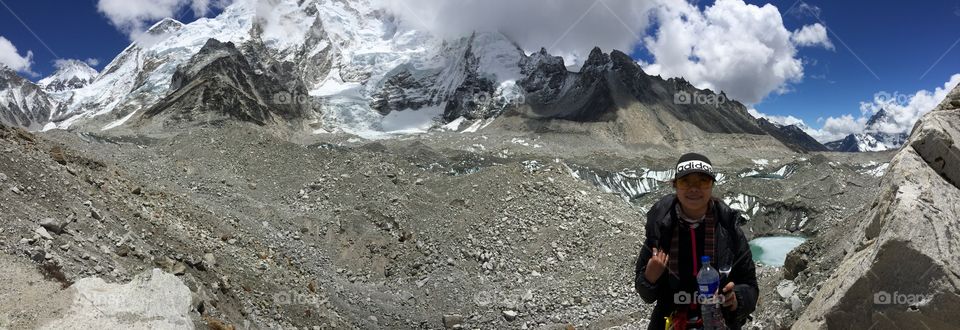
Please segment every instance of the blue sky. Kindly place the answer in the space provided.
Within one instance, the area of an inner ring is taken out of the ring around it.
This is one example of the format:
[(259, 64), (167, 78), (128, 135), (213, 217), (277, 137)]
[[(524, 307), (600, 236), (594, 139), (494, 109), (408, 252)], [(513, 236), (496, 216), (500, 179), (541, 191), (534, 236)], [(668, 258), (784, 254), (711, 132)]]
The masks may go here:
[[(960, 73), (960, 0), (930, 0), (907, 2), (886, 0), (865, 2), (853, 1), (808, 1), (804, 2), (819, 8), (819, 16), (794, 9), (804, 1), (748, 1), (748, 4), (762, 5), (769, 3), (779, 8), (784, 27), (791, 31), (813, 23), (823, 23), (834, 48), (814, 47), (798, 47), (797, 57), (803, 61), (803, 77), (801, 81), (789, 83), (786, 93), (772, 92), (753, 107), (764, 114), (781, 116), (791, 115), (803, 120), (809, 126), (819, 129), (824, 123), (818, 119), (849, 114), (860, 117), (860, 102), (870, 101), (879, 91), (909, 95), (919, 90), (932, 90), (943, 85), (955, 74)], [(0, 11), (0, 35), (10, 41), (22, 55), (29, 51), (33, 53), (31, 69), (36, 75), (30, 78), (35, 80), (54, 71), (53, 63), (56, 58), (95, 59), (100, 63), (94, 67), (99, 70), (129, 44), (130, 37), (111, 23), (97, 8), (98, 0), (59, 1), (49, 0), (14, 1), (2, 0)], [(186, 6), (177, 11), (176, 18), (184, 22), (196, 20), (195, 13)], [(639, 44), (633, 55), (640, 61), (652, 61), (650, 54)], [(714, 1), (701, 1), (696, 4), (701, 10)]]
[[(22, 54), (29, 50), (33, 53), (33, 71), (42, 77), (55, 71), (54, 60), (58, 58), (71, 59), (83, 59), (94, 58), (100, 62), (94, 69), (101, 69), (130, 44), (129, 37), (112, 25), (106, 17), (97, 11), (97, 0), (0, 0), (0, 35), (11, 41)], [(189, 22), (197, 19), (188, 6), (178, 11), (177, 18), (184, 22)], [(39, 77), (27, 77), (35, 80)]]
[[(836, 48), (832, 51), (819, 48), (802, 48), (799, 55), (806, 61), (816, 61), (805, 66), (805, 77), (801, 83), (793, 85), (790, 92), (782, 95), (772, 94), (756, 108), (764, 113), (802, 117), (807, 123), (815, 123), (817, 118), (859, 112), (859, 101), (870, 101), (877, 92), (911, 94), (922, 89), (932, 90), (948, 81), (953, 74), (960, 73), (960, 38), (960, 1), (902, 1), (881, 0), (868, 2), (854, 1), (820, 1), (815, 4), (821, 8), (821, 19), (830, 31), (829, 36)], [(788, 29), (809, 21), (785, 13), (784, 22)], [(772, 1), (778, 8), (789, 8), (793, 1)]]

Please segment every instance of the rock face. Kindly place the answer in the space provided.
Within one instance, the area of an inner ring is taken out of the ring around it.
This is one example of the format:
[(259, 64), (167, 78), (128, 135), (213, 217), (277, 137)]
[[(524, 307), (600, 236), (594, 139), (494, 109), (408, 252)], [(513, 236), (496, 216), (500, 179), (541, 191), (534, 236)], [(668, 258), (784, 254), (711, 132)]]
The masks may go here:
[(191, 291), (180, 279), (173, 275), (155, 269), (140, 274), (127, 284), (109, 284), (98, 278), (85, 278), (78, 281), (69, 288), (74, 297), (73, 306), (64, 316), (45, 325), (42, 329), (117, 329), (121, 328), (140, 329), (194, 329), (193, 324), (188, 314), (191, 308)]
[(43, 90), (40, 86), (20, 76), (14, 71), (0, 63), (0, 122), (12, 126), (19, 126), (31, 130), (39, 129), (47, 122), (52, 112), (56, 110), (56, 104)]
[(960, 309), (960, 240), (955, 234), (960, 230), (960, 151), (956, 143), (960, 138), (960, 88), (955, 88), (937, 108), (924, 116), (915, 126), (907, 143), (894, 157), (881, 184), (880, 194), (845, 235), (848, 239), (835, 244), (844, 256), (835, 268), (833, 276), (824, 282), (813, 300), (794, 326), (798, 328), (840, 328), (861, 327), (898, 328), (955, 328), (957, 313)]
[(303, 108), (307, 106), (306, 89), (295, 81), (289, 89), (276, 77), (270, 74), (257, 72), (254, 68), (233, 44), (229, 42), (224, 43), (214, 39), (209, 39), (203, 47), (187, 64), (178, 68), (172, 77), (171, 87), (174, 91), (145, 113), (143, 118), (166, 117), (166, 121), (187, 121), (202, 120), (206, 115), (225, 116), (262, 125), (270, 123), (291, 123), (303, 117)]

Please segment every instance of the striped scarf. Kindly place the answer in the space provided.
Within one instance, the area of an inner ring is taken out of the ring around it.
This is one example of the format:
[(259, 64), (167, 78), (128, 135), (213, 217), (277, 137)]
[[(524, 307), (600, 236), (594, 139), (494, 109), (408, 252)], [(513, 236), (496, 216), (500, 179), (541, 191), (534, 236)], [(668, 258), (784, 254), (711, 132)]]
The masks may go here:
[[(670, 258), (668, 262), (668, 267), (671, 273), (679, 277), (679, 255), (680, 243), (679, 243), (681, 231), (687, 236), (691, 228), (695, 230), (700, 223), (705, 224), (704, 251), (704, 255), (710, 256), (714, 261), (715, 247), (715, 237), (716, 223), (713, 212), (713, 201), (708, 202), (708, 208), (703, 218), (699, 221), (685, 218), (685, 217), (678, 202), (676, 206), (676, 213), (679, 221), (682, 225), (678, 224), (672, 236), (669, 256), (678, 256)], [(700, 256), (694, 259), (693, 270), (695, 279), (699, 268)], [(696, 242), (695, 236), (691, 238)], [(698, 251), (693, 251), (694, 255)]]

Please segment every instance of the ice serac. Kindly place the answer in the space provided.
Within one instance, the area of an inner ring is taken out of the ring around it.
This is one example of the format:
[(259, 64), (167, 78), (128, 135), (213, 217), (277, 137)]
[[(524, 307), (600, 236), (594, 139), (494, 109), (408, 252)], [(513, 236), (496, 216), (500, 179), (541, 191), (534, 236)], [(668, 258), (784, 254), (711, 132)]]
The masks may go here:
[(960, 296), (960, 239), (954, 234), (960, 231), (960, 148), (957, 143), (960, 139), (960, 88), (955, 88), (938, 107), (923, 116), (915, 126), (904, 147), (894, 156), (882, 181), (879, 195), (856, 222), (851, 233), (844, 235), (850, 239), (839, 243), (837, 248), (847, 251), (830, 278), (826, 280), (809, 306), (794, 326), (798, 328), (846, 328), (872, 325), (876, 328), (955, 328)]
[(20, 76), (14, 71), (4, 65), (0, 64), (0, 122), (7, 125), (23, 127), (29, 130), (37, 130), (47, 123), (51, 115), (56, 109), (57, 105), (41, 87)]
[(285, 82), (270, 73), (258, 72), (240, 52), (233, 43), (209, 39), (203, 47), (188, 62), (177, 69), (172, 78), (171, 85), (173, 92), (145, 112), (141, 120), (163, 120), (165, 125), (183, 122), (203, 121), (206, 117), (219, 119), (224, 116), (261, 125), (274, 124), (283, 125), (295, 122), (304, 117), (304, 108), (309, 106), (309, 101), (296, 96), (306, 96), (306, 88), (296, 80)]

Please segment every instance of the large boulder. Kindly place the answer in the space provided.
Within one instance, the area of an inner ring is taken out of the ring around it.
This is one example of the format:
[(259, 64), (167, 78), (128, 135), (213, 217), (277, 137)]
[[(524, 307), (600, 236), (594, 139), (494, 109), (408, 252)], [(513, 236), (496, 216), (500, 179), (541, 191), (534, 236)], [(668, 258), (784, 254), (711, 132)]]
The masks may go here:
[(924, 116), (916, 125), (907, 143), (895, 156), (882, 180), (880, 192), (875, 201), (857, 221), (846, 236), (850, 240), (836, 245), (847, 250), (830, 278), (823, 283), (813, 300), (795, 324), (794, 328), (921, 328), (934, 329), (955, 327), (960, 310), (960, 194), (960, 149), (955, 142), (960, 140), (960, 87), (954, 89), (938, 107)]
[(180, 279), (173, 275), (156, 269), (139, 274), (128, 284), (117, 284), (107, 283), (99, 278), (85, 278), (78, 281), (68, 288), (73, 296), (73, 303), (70, 309), (64, 316), (45, 325), (42, 329), (193, 329), (194, 325), (189, 315), (191, 308), (191, 291)]

